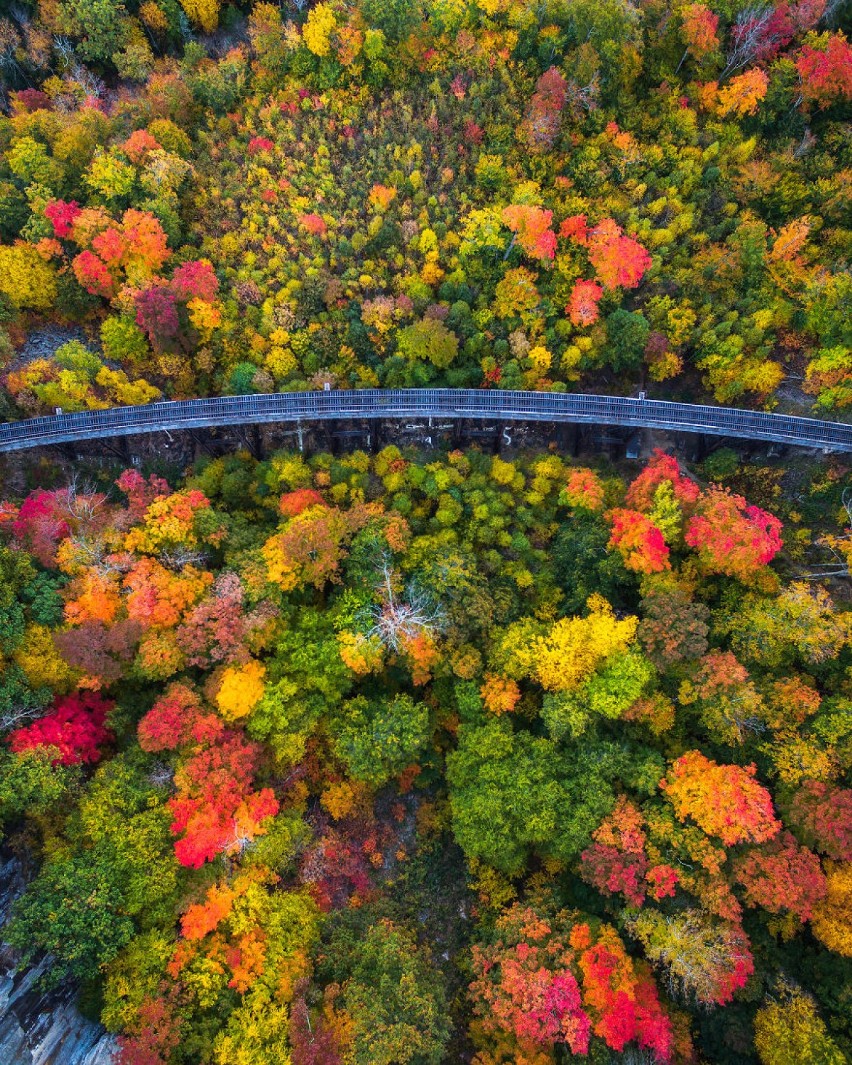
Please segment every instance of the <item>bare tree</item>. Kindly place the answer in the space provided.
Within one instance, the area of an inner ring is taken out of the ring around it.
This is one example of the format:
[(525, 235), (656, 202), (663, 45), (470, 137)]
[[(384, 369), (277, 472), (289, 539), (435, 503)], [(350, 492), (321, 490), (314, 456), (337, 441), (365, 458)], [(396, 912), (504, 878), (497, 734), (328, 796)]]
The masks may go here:
[(371, 611), (372, 625), (367, 635), (377, 638), (387, 647), (397, 652), (412, 640), (423, 634), (431, 635), (442, 630), (446, 622), (444, 612), (429, 593), (412, 582), (405, 589), (404, 599), (398, 597), (395, 588), (394, 576), (389, 556), (383, 555), (381, 562), (381, 582), (378, 589), (381, 601)]
[(80, 522), (89, 523), (95, 520), (106, 502), (106, 497), (90, 484), (81, 484), (75, 471), (64, 490), (56, 494), (56, 512), (58, 516), (63, 517), (74, 523)]
[(205, 564), (207, 556), (203, 551), (179, 545), (165, 550), (160, 553), (160, 560), (171, 569), (181, 570), (188, 565), (201, 566)]
[(105, 576), (126, 572), (127, 566), (119, 563), (111, 551), (108, 551), (102, 541), (84, 536), (73, 536), (68, 539), (74, 548), (75, 558), (84, 567), (97, 570), (100, 575)]
[(54, 53), (61, 64), (66, 69), (71, 67), (75, 60), (75, 51), (73, 43), (70, 38), (63, 36), (55, 36), (53, 40)]
[[(665, 969), (665, 980), (671, 995), (688, 1001), (693, 995), (699, 1003), (708, 1005), (715, 1001), (716, 985), (720, 974), (730, 973), (737, 965), (748, 961), (747, 940), (725, 923), (707, 920), (697, 909), (689, 909), (679, 914), (667, 916), (657, 915), (652, 943), (647, 942), (641, 934), (649, 959)], [(634, 927), (639, 924), (640, 918), (632, 920)]]
[(169, 785), (173, 782), (174, 776), (174, 770), (164, 762), (157, 762), (147, 776), (147, 781), (156, 787)]
[(850, 553), (848, 545), (852, 544), (852, 489), (846, 487), (843, 491), (841, 501), (849, 522), (849, 528), (843, 536), (837, 536), (827, 535), (819, 538), (816, 542), (819, 547), (823, 548), (828, 552), (830, 559), (811, 568), (807, 573), (803, 575), (805, 580), (822, 580), (830, 578), (850, 577), (849, 555)]
[(105, 82), (82, 64), (75, 61), (70, 71), (74, 80), (85, 88), (87, 95), (99, 98), (105, 94), (106, 88)]
[(793, 156), (797, 159), (801, 158), (811, 150), (817, 142), (815, 135), (811, 132), (810, 128), (806, 128), (800, 141), (793, 151)]
[(21, 44), (20, 37), (13, 23), (8, 18), (0, 18), (0, 70), (15, 70), (18, 66), (15, 54)]
[(598, 75), (594, 74), (592, 78), (585, 86), (581, 86), (573, 79), (568, 82), (566, 93), (566, 104), (576, 120), (585, 112), (589, 113), (598, 109), (600, 93), (600, 85)]
[(12, 707), (0, 715), (0, 732), (7, 732), (17, 728), (43, 714), (43, 708), (39, 707)]
[(773, 42), (774, 36), (768, 33), (768, 28), (774, 12), (773, 6), (751, 5), (741, 11), (737, 18), (731, 33), (732, 46), (726, 58), (726, 65), (719, 78), (720, 83), (737, 71), (742, 69), (751, 63), (762, 49)]
[(226, 858), (230, 863), (239, 859), (249, 850), (255, 846), (254, 838), (241, 827), (235, 818), (232, 824), (232, 833), (222, 841), (221, 847)]
[(730, 702), (728, 712), (723, 714), (725, 720), (737, 737), (737, 742), (743, 744), (749, 735), (758, 735), (766, 732), (766, 725), (758, 716), (750, 712), (752, 708), (750, 702), (741, 695), (736, 695)]

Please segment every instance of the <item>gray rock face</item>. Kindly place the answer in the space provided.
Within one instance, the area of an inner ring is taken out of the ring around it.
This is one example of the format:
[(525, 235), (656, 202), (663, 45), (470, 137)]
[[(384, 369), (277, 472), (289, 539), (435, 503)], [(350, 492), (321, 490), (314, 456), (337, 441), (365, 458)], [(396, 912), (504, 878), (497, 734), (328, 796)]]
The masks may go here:
[[(113, 1065), (116, 1047), (114, 1038), (106, 1033), (103, 1027), (84, 1018), (75, 1007), (75, 986), (66, 984), (47, 992), (38, 989), (38, 980), (49, 968), (48, 958), (25, 972), (16, 972), (17, 956), (11, 948), (1, 945), (0, 950), (0, 1065)], [(0, 927), (7, 920), (12, 902), (23, 890), (25, 879), (20, 862), (15, 857), (0, 861)]]

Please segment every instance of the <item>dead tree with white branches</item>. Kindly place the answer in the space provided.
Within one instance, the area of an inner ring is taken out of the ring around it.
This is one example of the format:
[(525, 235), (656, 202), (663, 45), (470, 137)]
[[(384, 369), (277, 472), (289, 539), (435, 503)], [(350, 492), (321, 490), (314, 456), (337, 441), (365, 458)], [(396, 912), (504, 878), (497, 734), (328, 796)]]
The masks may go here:
[(411, 582), (404, 589), (404, 598), (397, 595), (397, 584), (389, 556), (385, 554), (381, 560), (381, 580), (377, 589), (379, 600), (371, 609), (371, 625), (368, 636), (377, 638), (383, 645), (396, 652), (404, 649), (405, 645), (422, 634), (434, 635), (442, 631), (446, 623), (446, 617), (440, 606), (429, 592)]

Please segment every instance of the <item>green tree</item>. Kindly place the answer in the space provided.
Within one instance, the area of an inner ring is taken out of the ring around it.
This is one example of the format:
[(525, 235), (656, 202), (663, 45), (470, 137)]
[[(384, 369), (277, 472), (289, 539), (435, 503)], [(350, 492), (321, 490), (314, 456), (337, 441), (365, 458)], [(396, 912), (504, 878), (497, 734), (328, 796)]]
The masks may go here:
[(449, 367), (458, 354), (458, 337), (439, 320), (435, 318), (425, 318), (400, 331), (397, 336), (399, 352), (409, 361), (427, 361), (440, 370)]
[(122, 911), (146, 928), (158, 923), (168, 923), (174, 918), (179, 868), (173, 859), (173, 838), (168, 828), (173, 818), (165, 803), (165, 789), (152, 785), (148, 778), (149, 766), (146, 758), (135, 747), (99, 767), (80, 801), (76, 815), (69, 820), (67, 831), (78, 853), (90, 849), (91, 861), (102, 865), (120, 883)]
[(47, 982), (55, 985), (66, 975), (85, 981), (96, 979), (104, 966), (134, 937), (134, 923), (125, 911), (121, 872), (107, 863), (92, 860), (92, 855), (82, 852), (48, 861), (13, 909), (13, 916), (5, 931), (7, 941), (22, 953), (22, 964), (31, 964), (41, 953), (48, 952), (54, 957)]
[(75, 784), (79, 779), (81, 769), (79, 765), (65, 766), (54, 763), (54, 750), (37, 747), (16, 755), (4, 750), (0, 755), (0, 823), (9, 821), (24, 814), (45, 815), (62, 808)]
[(289, 624), (277, 636), (274, 655), (266, 662), (267, 670), (264, 695), (247, 720), (247, 732), (253, 737), (269, 744), (275, 757), (285, 764), (295, 764), (303, 758), (307, 742), (322, 717), (333, 715), (352, 685), (352, 674), (342, 661), (329, 613), (310, 609), (302, 609), (289, 619)]
[(415, 702), (410, 695), (402, 693), (389, 698), (372, 700), (359, 696), (344, 704), (340, 715), (333, 725), (336, 753), (347, 765), (352, 775), (374, 786), (380, 786), (408, 766), (415, 763), (428, 743), (430, 735), (430, 717), (428, 708), (423, 702)]
[(518, 875), (533, 852), (566, 860), (577, 855), (589, 839), (592, 829), (610, 810), (616, 798), (609, 781), (613, 774), (611, 761), (592, 748), (563, 751), (554, 743), (522, 731), (515, 732), (502, 718), (479, 727), (461, 726), (458, 749), (447, 757), (447, 773), (454, 835), (467, 856), (481, 859), (506, 874)]
[(64, 0), (62, 7), (62, 17), (70, 34), (80, 39), (76, 49), (84, 60), (106, 61), (126, 44), (129, 36), (129, 24), (125, 7), (121, 0)]
[(610, 552), (607, 548), (610, 536), (610, 529), (599, 516), (589, 513), (575, 514), (559, 530), (553, 542), (551, 555), (556, 579), (565, 596), (563, 607), (567, 614), (582, 611), (589, 596), (597, 593), (616, 606), (628, 606), (632, 598), (631, 591), (636, 585), (636, 578), (627, 571), (618, 552)]
[(650, 332), (650, 327), (644, 316), (638, 312), (631, 312), (620, 307), (606, 318), (607, 342), (606, 362), (617, 372), (633, 372), (638, 370), (642, 363), (645, 348)]
[(418, 0), (362, 0), (361, 9), (366, 23), (373, 29), (380, 30), (390, 42), (395, 43), (404, 39), (416, 26), (422, 15), (421, 5)]
[(343, 921), (335, 928), (328, 947), (337, 981), (342, 983), (344, 1005), (355, 1025), (351, 1059), (357, 1065), (441, 1065), (449, 1037), (448, 1006), (442, 976), (432, 963), (428, 950), (402, 925), (383, 919), (372, 925), (361, 935), (353, 936), (351, 927)]
[(577, 737), (583, 734), (597, 715), (612, 719), (618, 718), (642, 695), (655, 672), (645, 656), (632, 652), (613, 656), (575, 692), (550, 694), (544, 697), (542, 717), (552, 737), (558, 740), (567, 734)]

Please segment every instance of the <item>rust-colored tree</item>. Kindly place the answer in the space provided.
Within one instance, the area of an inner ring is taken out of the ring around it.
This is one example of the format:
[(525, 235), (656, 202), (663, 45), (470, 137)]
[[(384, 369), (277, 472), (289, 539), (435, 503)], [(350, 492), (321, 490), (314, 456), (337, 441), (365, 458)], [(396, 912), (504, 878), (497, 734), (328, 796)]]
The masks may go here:
[(754, 779), (756, 774), (756, 766), (719, 765), (698, 751), (690, 751), (673, 762), (661, 786), (680, 821), (690, 818), (711, 836), (716, 836), (728, 846), (747, 841), (758, 843), (772, 838), (780, 831), (780, 822), (775, 819), (771, 797), (768, 791)]

